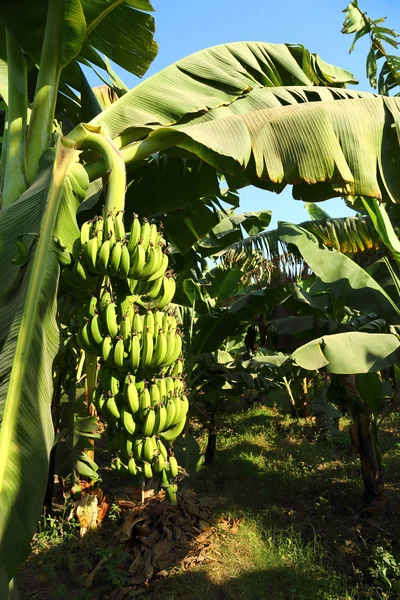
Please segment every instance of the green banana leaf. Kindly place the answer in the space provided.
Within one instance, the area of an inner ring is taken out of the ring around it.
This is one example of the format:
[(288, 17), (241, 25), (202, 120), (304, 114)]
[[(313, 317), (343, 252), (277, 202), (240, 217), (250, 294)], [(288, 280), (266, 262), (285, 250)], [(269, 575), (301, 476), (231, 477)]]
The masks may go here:
[(316, 370), (326, 367), (328, 372), (339, 374), (352, 374), (376, 372), (387, 368), (397, 363), (400, 357), (400, 343), (397, 337), (391, 334), (373, 334), (361, 332), (349, 332), (325, 336), (311, 341), (297, 349), (292, 355), (292, 359), (301, 367), (308, 370)]
[[(135, 75), (142, 77), (157, 54), (158, 47), (153, 38), (155, 28), (153, 17), (147, 13), (154, 11), (148, 0), (121, 0), (110, 2), (106, 0), (67, 0), (68, 17), (65, 22), (66, 26), (64, 65), (68, 64), (63, 73), (63, 80), (75, 89), (80, 90), (80, 63), (101, 68), (107, 71), (107, 64), (100, 54), (105, 55), (119, 65)], [(5, 25), (12, 33), (26, 53), (39, 65), (40, 60), (48, 3), (41, 0), (2, 0), (0, 7), (0, 15)], [(80, 42), (78, 49), (75, 44), (77, 36)], [(4, 26), (2, 33), (0, 27), (0, 41), (4, 34)], [(1, 59), (6, 57), (0, 54)]]
[[(357, 255), (370, 251), (377, 251), (381, 245), (380, 239), (369, 217), (359, 215), (355, 217), (335, 218), (326, 218), (319, 220), (304, 221), (298, 225), (313, 234), (325, 245), (345, 254)], [(257, 251), (262, 253), (270, 260), (277, 259), (282, 253), (287, 251), (287, 246), (278, 239), (278, 229), (259, 233), (237, 242), (219, 253), (226, 260), (234, 262), (243, 257), (252, 255)]]
[[(67, 173), (77, 154), (66, 142), (58, 141), (54, 163), (47, 166), (34, 183), (17, 202), (0, 212), (0, 261), (2, 265), (0, 276), (1, 295), (0, 310), (1, 349), (0, 360), (0, 515), (0, 597), (8, 598), (8, 584), (30, 552), (30, 541), (39, 521), (47, 482), (49, 455), (54, 439), (54, 432), (50, 409), (53, 389), (52, 364), (59, 348), (59, 333), (56, 318), (56, 302), (59, 268), (53, 248), (52, 235)], [(16, 252), (14, 241), (20, 232), (30, 239), (26, 264), (18, 267), (9, 261)]]
[(262, 313), (287, 298), (291, 293), (283, 287), (275, 289), (266, 289), (249, 292), (242, 295), (228, 308), (200, 316), (195, 323), (195, 333), (193, 336), (191, 348), (191, 354), (194, 358), (202, 353), (212, 352), (218, 349), (224, 340), (232, 335), (236, 335), (244, 331), (248, 326), (249, 322), (252, 322), (255, 315)]
[[(236, 42), (216, 46), (202, 50), (180, 60), (136, 86), (101, 114), (94, 118), (91, 124), (101, 126), (106, 135), (112, 138), (127, 133), (131, 140), (138, 139), (135, 135), (135, 130), (148, 127), (149, 123), (165, 126), (176, 124), (183, 116), (200, 114), (229, 105), (239, 98), (250, 96), (252, 91), (283, 86), (307, 86), (327, 83), (324, 73), (332, 70), (335, 74), (335, 84), (338, 88), (355, 81), (352, 74), (319, 60), (315, 62), (308, 51), (300, 45), (271, 44), (260, 42)], [(271, 96), (270, 101), (276, 106), (281, 104), (278, 98), (286, 99), (285, 89), (281, 90), (278, 97)], [(257, 95), (252, 102), (254, 109), (260, 101)]]
[(400, 310), (383, 288), (363, 269), (348, 257), (343, 254), (327, 248), (321, 248), (316, 237), (301, 227), (288, 223), (280, 223), (278, 230), (280, 239), (285, 243), (297, 246), (307, 264), (321, 281), (329, 287), (335, 297), (343, 297), (347, 305), (365, 313), (373, 312), (379, 317), (386, 319), (390, 324), (400, 324)]

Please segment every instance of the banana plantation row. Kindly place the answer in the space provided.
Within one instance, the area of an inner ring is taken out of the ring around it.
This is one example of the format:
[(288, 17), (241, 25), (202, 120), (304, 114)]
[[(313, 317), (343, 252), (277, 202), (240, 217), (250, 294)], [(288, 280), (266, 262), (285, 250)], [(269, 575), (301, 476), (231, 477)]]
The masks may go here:
[[(144, 74), (157, 53), (149, 0), (110, 3), (87, 0), (13, 0), (1, 4), (0, 93), (4, 125), (1, 150), (0, 287), (0, 598), (15, 597), (15, 575), (26, 559), (44, 502), (51, 505), (54, 468), (60, 477), (71, 475), (74, 488), (85, 479), (93, 488), (100, 485), (94, 440), (107, 438), (109, 466), (139, 489), (156, 479), (173, 504), (187, 464), (178, 465), (173, 442), (182, 434), (191, 440), (193, 470), (213, 460), (219, 418), (227, 400), (250, 393), (267, 396), (277, 390), (287, 395), (294, 416), (314, 416), (321, 431), (334, 433), (343, 410), (352, 418), (350, 434), (359, 456), (366, 503), (383, 495), (383, 475), (378, 433), (383, 419), (398, 406), (400, 301), (398, 211), (400, 199), (398, 126), (400, 99), (387, 94), (400, 83), (400, 58), (387, 54), (385, 43), (396, 47), (394, 32), (369, 19), (353, 1), (347, 8), (344, 32), (370, 36), (369, 75), (379, 94), (348, 90), (354, 75), (327, 63), (301, 45), (237, 42), (203, 50), (172, 65), (129, 90), (113, 71), (107, 57), (137, 76)], [(239, 189), (249, 184), (279, 193), (290, 183), (295, 198), (306, 201), (311, 220), (298, 225), (282, 222), (276, 230), (268, 230), (272, 212), (238, 213)], [(358, 212), (355, 217), (332, 219), (314, 203), (339, 195)], [(190, 408), (210, 431), (205, 458), (196, 453), (187, 416)], [(104, 86), (90, 88), (87, 68), (103, 74)]]

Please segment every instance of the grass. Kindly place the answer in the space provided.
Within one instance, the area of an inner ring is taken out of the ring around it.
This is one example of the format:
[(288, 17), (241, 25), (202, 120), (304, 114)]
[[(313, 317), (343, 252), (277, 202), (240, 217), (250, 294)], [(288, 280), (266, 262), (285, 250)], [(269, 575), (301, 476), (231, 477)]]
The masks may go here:
[[(395, 415), (384, 429), (382, 440), (386, 477), (386, 505), (374, 513), (362, 511), (359, 501), (362, 490), (358, 461), (351, 453), (344, 419), (339, 434), (329, 438), (322, 437), (311, 420), (294, 420), (281, 414), (274, 408), (260, 406), (226, 417), (217, 441), (217, 451), (214, 463), (186, 482), (200, 494), (222, 497), (219, 512), (240, 523), (235, 534), (218, 534), (208, 560), (185, 572), (176, 568), (148, 598), (152, 600), (292, 600), (385, 600), (399, 598), (400, 564), (400, 549), (397, 545), (400, 531), (400, 517), (396, 508), (400, 481), (400, 451), (397, 445), (399, 421)], [(125, 586), (126, 574), (119, 568), (123, 562), (120, 547), (110, 549), (105, 570), (93, 590), (85, 590), (83, 584), (85, 577), (104, 554), (106, 546), (117, 524), (111, 521), (93, 535), (81, 540), (76, 538), (73, 524), (60, 529), (58, 522), (47, 522), (44, 530), (36, 536), (34, 554), (24, 567), (19, 578), (22, 600), (37, 598), (44, 600), (95, 600), (108, 597), (113, 588)], [(204, 447), (206, 441), (200, 432), (199, 441)]]

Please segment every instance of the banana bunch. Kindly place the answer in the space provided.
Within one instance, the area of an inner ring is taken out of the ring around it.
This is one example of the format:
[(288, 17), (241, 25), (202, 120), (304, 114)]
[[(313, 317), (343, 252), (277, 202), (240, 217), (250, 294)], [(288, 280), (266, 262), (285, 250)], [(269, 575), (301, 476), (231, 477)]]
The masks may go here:
[(182, 351), (182, 337), (175, 316), (159, 310), (153, 311), (149, 308), (144, 314), (140, 314), (139, 307), (132, 303), (127, 312), (120, 317), (116, 302), (112, 298), (110, 292), (104, 291), (99, 302), (94, 295), (89, 302), (85, 304), (81, 311), (81, 326), (77, 335), (78, 344), (86, 351), (98, 355), (108, 367), (118, 369), (123, 372), (144, 373), (165, 370), (176, 362)]
[(168, 451), (167, 446), (175, 440), (183, 431), (189, 406), (188, 400), (185, 394), (185, 385), (182, 378), (169, 376), (154, 379), (149, 383), (142, 379), (138, 379), (130, 373), (124, 376), (117, 371), (104, 366), (100, 373), (99, 383), (94, 392), (93, 401), (96, 408), (109, 422), (111, 430), (109, 441), (110, 449), (117, 455), (111, 466), (121, 474), (130, 474), (136, 481), (140, 476), (148, 480), (155, 474), (160, 475), (164, 487), (169, 488), (171, 478), (175, 478), (179, 472), (178, 465), (172, 451)]
[(168, 256), (165, 252), (166, 243), (157, 225), (144, 218), (141, 224), (136, 214), (134, 216), (130, 233), (126, 234), (122, 210), (115, 215), (109, 214), (106, 219), (100, 216), (86, 222), (82, 225), (79, 238), (75, 241), (72, 251), (71, 265), (64, 267), (62, 274), (62, 280), (65, 287), (70, 288), (86, 288), (93, 287), (98, 281), (100, 277), (107, 277), (124, 280), (128, 280), (133, 288), (140, 282), (146, 284), (138, 294), (144, 296), (145, 300), (149, 300), (164, 306), (170, 302), (175, 291), (173, 281), (170, 277), (165, 281), (164, 276), (168, 266)]
[(63, 267), (62, 282), (67, 289), (81, 290), (86, 296), (88, 287), (92, 289), (93, 295), (84, 299), (74, 326), (79, 348), (98, 356), (98, 376), (92, 399), (94, 406), (106, 421), (109, 435), (109, 448), (113, 455), (111, 467), (123, 475), (129, 474), (137, 484), (157, 474), (173, 502), (177, 486), (173, 480), (180, 473), (171, 446), (184, 429), (189, 406), (183, 377), (182, 336), (176, 314), (167, 309), (175, 294), (175, 282), (168, 268), (168, 256), (165, 251), (166, 243), (157, 225), (134, 215), (130, 232), (126, 233), (122, 211), (104, 218), (98, 217), (83, 224), (73, 248), (71, 264)]

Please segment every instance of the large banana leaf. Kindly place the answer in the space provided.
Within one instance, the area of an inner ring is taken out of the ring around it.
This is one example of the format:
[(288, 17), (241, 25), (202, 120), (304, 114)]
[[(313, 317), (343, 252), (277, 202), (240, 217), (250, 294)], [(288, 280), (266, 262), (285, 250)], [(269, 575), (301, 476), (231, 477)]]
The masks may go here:
[[(381, 244), (379, 237), (369, 217), (359, 215), (355, 217), (333, 218), (326, 218), (301, 222), (299, 226), (316, 236), (323, 244), (345, 254), (358, 255), (370, 251), (376, 252)], [(278, 237), (278, 230), (275, 229), (252, 235), (231, 245), (217, 254), (230, 262), (235, 262), (241, 258), (250, 256), (259, 251), (271, 260), (277, 259), (281, 254), (287, 250), (286, 245)]]
[(312, 234), (301, 227), (288, 223), (281, 223), (278, 229), (279, 237), (283, 242), (297, 246), (306, 263), (320, 280), (329, 287), (335, 297), (343, 297), (346, 304), (351, 307), (366, 313), (373, 312), (378, 316), (383, 318), (392, 324), (400, 324), (400, 310), (386, 292), (365, 270), (344, 254), (325, 247), (321, 248), (317, 238)]
[[(93, 120), (92, 125), (101, 125), (105, 133), (112, 138), (124, 134), (133, 140), (141, 137), (140, 128), (156, 125), (168, 126), (175, 124), (184, 116), (200, 115), (230, 104), (238, 99), (263, 89), (279, 87), (281, 90), (276, 97), (272, 97), (267, 101), (275, 106), (290, 100), (291, 94), (282, 90), (280, 86), (311, 86), (315, 84), (331, 85), (341, 87), (348, 83), (355, 83), (352, 74), (318, 59), (311, 55), (304, 47), (296, 45), (272, 44), (260, 42), (237, 42), (215, 46), (195, 53), (175, 63), (138, 85)], [(265, 100), (258, 94), (253, 94), (251, 102), (253, 109), (264, 105)], [(337, 90), (339, 97), (345, 90)], [(306, 101), (300, 97), (297, 101)]]
[[(242, 114), (232, 114), (232, 104), (194, 119), (188, 123), (168, 128), (164, 127), (154, 130), (145, 140), (123, 150), (125, 157), (133, 156), (137, 159), (158, 150), (173, 146), (178, 146), (195, 154), (224, 173), (240, 174), (248, 183), (260, 180), (272, 189), (281, 189), (287, 184), (323, 184), (322, 196), (310, 199), (319, 200), (336, 195), (363, 195), (387, 201), (400, 202), (400, 185), (398, 174), (400, 159), (400, 148), (392, 126), (400, 111), (400, 99), (381, 97), (354, 98), (350, 101), (332, 100), (252, 110)], [(309, 186), (303, 186), (299, 195), (303, 199), (307, 199)], [(315, 93), (320, 94), (317, 87)]]
[(375, 372), (389, 367), (398, 362), (400, 343), (396, 336), (391, 334), (374, 334), (359, 332), (351, 332), (325, 336), (322, 338), (316, 339), (302, 346), (293, 353), (292, 357), (298, 365), (307, 370), (316, 370), (326, 367), (328, 372), (339, 374), (351, 374)]
[[(154, 19), (148, 12), (154, 11), (149, 0), (68, 0), (71, 10), (71, 19), (65, 23), (70, 26), (70, 34), (65, 37), (72, 43), (78, 21), (86, 31), (83, 43), (78, 51), (66, 56), (65, 64), (70, 63), (63, 75), (63, 80), (76, 89), (80, 89), (80, 69), (77, 63), (92, 64), (107, 71), (107, 64), (100, 54), (105, 55), (125, 69), (141, 77), (147, 70), (157, 53), (157, 44), (153, 41), (154, 29)], [(3, 0), (0, 4), (0, 15), (5, 25), (12, 33), (26, 53), (39, 65), (47, 13), (48, 3), (41, 0)], [(4, 26), (0, 31), (0, 55), (3, 59), (1, 39), (4, 35)]]
[[(30, 552), (30, 541), (40, 517), (47, 480), (49, 454), (55, 436), (50, 412), (52, 393), (52, 364), (59, 346), (59, 334), (56, 318), (56, 298), (59, 269), (56, 257), (52, 249), (52, 235), (68, 169), (78, 153), (62, 142), (58, 142), (54, 164), (48, 165), (35, 182), (14, 204), (0, 212), (0, 287), (2, 294), (0, 305), (1, 352), (0, 357), (0, 515), (0, 598), (8, 598), (8, 583)], [(18, 258), (16, 240), (26, 242), (27, 262), (23, 267), (11, 263), (11, 258)]]

